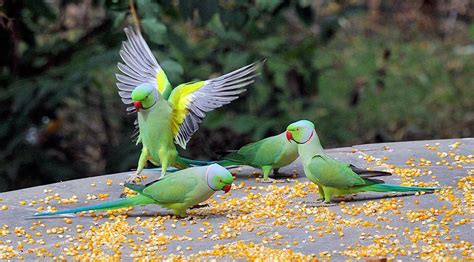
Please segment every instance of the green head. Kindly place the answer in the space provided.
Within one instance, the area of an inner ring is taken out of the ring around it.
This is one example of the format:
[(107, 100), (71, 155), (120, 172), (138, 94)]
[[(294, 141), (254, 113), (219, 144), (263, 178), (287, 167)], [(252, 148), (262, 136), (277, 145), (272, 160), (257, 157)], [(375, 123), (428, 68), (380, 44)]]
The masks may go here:
[(310, 141), (313, 136), (315, 132), (315, 128), (314, 124), (310, 121), (306, 120), (301, 120), (290, 124), (287, 128), (286, 136), (289, 142), (290, 141), (292, 140), (299, 144), (304, 144)]
[(233, 177), (229, 171), (223, 167), (217, 164), (213, 164), (209, 166), (208, 165), (206, 172), (206, 177), (208, 185), (212, 190), (217, 191), (222, 190), (226, 193), (231, 189), (231, 185), (233, 182)]
[(158, 93), (156, 88), (151, 84), (147, 83), (145, 83), (138, 85), (132, 92), (131, 97), (134, 102), (132, 103), (138, 112), (141, 108), (146, 109), (152, 107), (156, 102), (158, 98)]

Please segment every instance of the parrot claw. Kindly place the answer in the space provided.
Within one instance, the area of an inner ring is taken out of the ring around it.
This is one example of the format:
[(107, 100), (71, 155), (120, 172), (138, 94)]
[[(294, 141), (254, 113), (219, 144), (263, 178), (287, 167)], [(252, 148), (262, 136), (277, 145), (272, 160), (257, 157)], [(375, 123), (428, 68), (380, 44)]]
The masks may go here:
[(125, 179), (125, 183), (127, 183), (136, 184), (136, 183), (141, 181), (142, 180), (142, 176), (141, 178), (140, 173), (135, 173), (131, 175), (130, 176), (126, 181)]
[(195, 219), (193, 216), (188, 216), (186, 217), (181, 217), (180, 220), (185, 221), (191, 221)]
[(138, 178), (138, 175), (136, 174), (134, 174), (130, 176), (125, 182), (126, 183), (131, 183), (135, 184), (136, 182), (136, 178)]
[(120, 198), (126, 198), (127, 196), (128, 195), (124, 192), (122, 192), (119, 197)]

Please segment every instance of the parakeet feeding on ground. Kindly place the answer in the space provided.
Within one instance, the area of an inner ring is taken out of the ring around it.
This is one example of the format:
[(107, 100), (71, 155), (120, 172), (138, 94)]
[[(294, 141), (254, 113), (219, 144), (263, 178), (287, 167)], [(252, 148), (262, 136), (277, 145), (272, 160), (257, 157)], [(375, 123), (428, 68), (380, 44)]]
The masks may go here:
[(325, 203), (330, 203), (333, 195), (344, 195), (367, 191), (380, 192), (415, 192), (420, 191), (431, 192), (441, 188), (431, 187), (413, 187), (388, 184), (381, 180), (371, 178), (378, 176), (391, 174), (386, 172), (372, 171), (361, 169), (334, 159), (325, 153), (321, 145), (313, 123), (307, 120), (301, 120), (291, 124), (287, 128), (286, 136), (289, 141), (293, 141), (298, 144), (298, 151), (304, 170), (306, 176), (313, 182), (318, 185), (319, 193)]
[(269, 173), (273, 170), (274, 174), (277, 175), (280, 168), (290, 164), (298, 157), (297, 143), (291, 143), (286, 139), (285, 132), (278, 135), (269, 137), (253, 143), (248, 144), (239, 149), (224, 156), (223, 160), (216, 162), (222, 166), (241, 165), (246, 165), (262, 169), (263, 174), (263, 178), (262, 182), (272, 182), (275, 180), (269, 178)]
[(217, 164), (199, 167), (193, 167), (178, 171), (167, 175), (161, 179), (146, 185), (129, 184), (125, 184), (126, 187), (138, 193), (138, 195), (133, 196), (95, 205), (88, 206), (54, 212), (35, 213), (34, 216), (47, 216), (79, 212), (93, 210), (107, 210), (139, 205), (156, 204), (162, 207), (172, 210), (175, 215), (182, 217), (186, 216), (186, 210), (191, 207), (209, 199), (216, 191), (222, 190), (227, 193), (231, 188), (233, 181), (233, 177), (227, 169)]
[(139, 131), (137, 142), (143, 145), (141, 154), (139, 158), (137, 172), (126, 181), (133, 182), (142, 171), (148, 161), (162, 167), (161, 178), (166, 173), (168, 166), (174, 166), (182, 168), (197, 164), (178, 155), (175, 144), (185, 148), (192, 135), (198, 130), (200, 124), (206, 113), (229, 103), (238, 98), (241, 93), (245, 91), (244, 87), (254, 82), (257, 70), (264, 61), (257, 62), (246, 66), (224, 75), (209, 80), (186, 83), (173, 88), (163, 70), (156, 60), (144, 39), (140, 33), (131, 28), (126, 28), (127, 41), (124, 40), (120, 55), (124, 63), (118, 63), (118, 68), (123, 73), (116, 75), (120, 98), (126, 104), (134, 104), (126, 110), (138, 114), (136, 123)]

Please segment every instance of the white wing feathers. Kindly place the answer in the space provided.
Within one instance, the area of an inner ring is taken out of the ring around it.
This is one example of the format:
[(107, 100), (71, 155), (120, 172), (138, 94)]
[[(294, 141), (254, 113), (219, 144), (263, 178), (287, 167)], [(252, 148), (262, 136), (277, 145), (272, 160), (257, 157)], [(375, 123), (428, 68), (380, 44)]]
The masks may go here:
[[(134, 88), (139, 85), (145, 83), (149, 83), (157, 87), (156, 77), (157, 73), (161, 70), (161, 68), (145, 41), (140, 32), (137, 32), (131, 27), (124, 29), (128, 40), (123, 42), (122, 47), (120, 51), (120, 55), (125, 64), (118, 62), (118, 68), (124, 74), (116, 74), (117, 81), (117, 86), (119, 90), (119, 94), (125, 104), (132, 104), (131, 95)], [(134, 111), (134, 109), (129, 109), (130, 111)]]
[(189, 95), (189, 101), (187, 105), (187, 114), (184, 120), (180, 126), (178, 134), (175, 137), (175, 142), (183, 148), (185, 148), (192, 135), (198, 130), (199, 126), (206, 114), (206, 113), (229, 103), (238, 98), (241, 93), (247, 91), (243, 87), (253, 83), (256, 76), (255, 71), (261, 66), (264, 61), (259, 61), (241, 68), (229, 73), (216, 78), (210, 79), (205, 81), (203, 86)]

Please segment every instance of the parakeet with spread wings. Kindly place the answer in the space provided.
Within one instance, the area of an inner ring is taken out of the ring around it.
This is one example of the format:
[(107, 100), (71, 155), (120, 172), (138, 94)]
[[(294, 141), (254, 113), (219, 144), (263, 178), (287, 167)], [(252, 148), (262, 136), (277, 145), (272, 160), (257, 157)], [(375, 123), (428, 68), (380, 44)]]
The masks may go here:
[(175, 143), (185, 149), (192, 135), (198, 130), (200, 124), (206, 113), (229, 103), (238, 98), (241, 93), (245, 91), (244, 87), (254, 82), (256, 72), (264, 61), (256, 62), (219, 77), (207, 80), (181, 84), (173, 88), (163, 70), (155, 58), (140, 32), (130, 27), (124, 30), (127, 36), (127, 40), (123, 42), (120, 55), (124, 63), (119, 62), (118, 67), (122, 74), (116, 74), (120, 98), (126, 104), (134, 104), (126, 110), (132, 113), (137, 112), (138, 137), (137, 144), (142, 143), (143, 147), (139, 158), (137, 170), (127, 181), (132, 183), (142, 171), (148, 161), (162, 167), (161, 177), (166, 174), (168, 166), (183, 168), (200, 163), (178, 156)]

